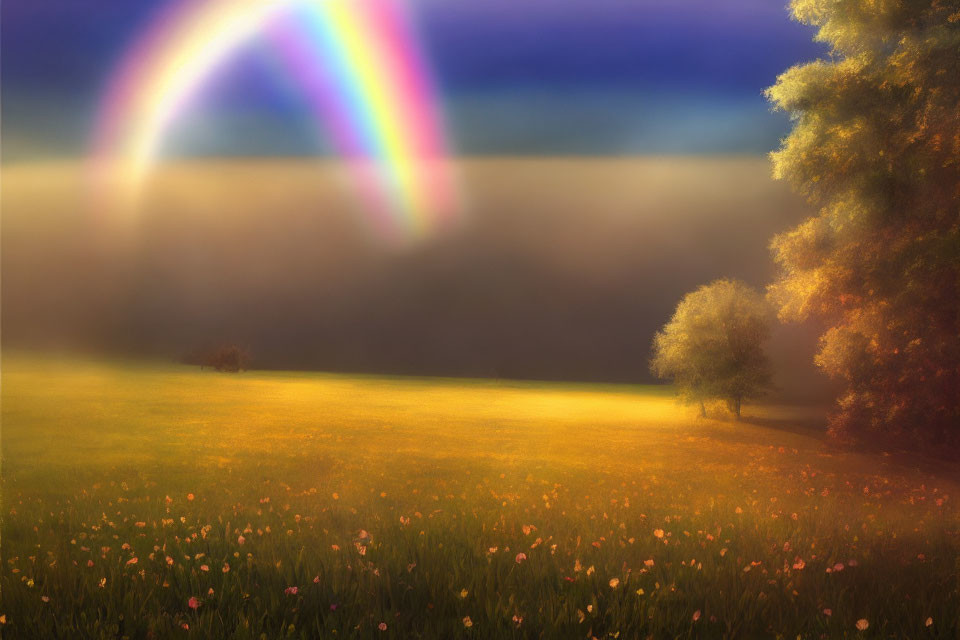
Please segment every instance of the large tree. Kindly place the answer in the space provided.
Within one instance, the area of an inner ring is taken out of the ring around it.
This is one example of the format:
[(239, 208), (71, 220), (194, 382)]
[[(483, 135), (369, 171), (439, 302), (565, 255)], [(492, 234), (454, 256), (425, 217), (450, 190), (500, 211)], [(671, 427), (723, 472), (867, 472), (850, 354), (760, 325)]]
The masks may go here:
[(773, 240), (772, 248), (781, 273), (769, 290), (783, 320), (819, 319), (825, 328), (816, 362), (829, 374), (844, 381), (846, 388), (831, 419), (831, 432), (840, 437), (861, 439), (891, 436), (900, 443), (936, 445), (956, 444), (960, 435), (960, 0), (794, 0), (791, 5), (794, 18), (818, 28), (817, 39), (829, 44), (831, 57), (789, 69), (767, 93), (774, 105), (792, 115), (795, 127), (773, 156), (775, 177), (788, 180), (819, 209), (819, 214)]
[(768, 304), (761, 294), (741, 282), (733, 280), (718, 280), (686, 295), (679, 304), (672, 318), (654, 338), (651, 370), (659, 377), (673, 380), (684, 401), (700, 403), (701, 415), (705, 415), (704, 399), (724, 399), (733, 413), (739, 418), (742, 400), (759, 396), (771, 385), (770, 367), (762, 345), (769, 334), (771, 315)]

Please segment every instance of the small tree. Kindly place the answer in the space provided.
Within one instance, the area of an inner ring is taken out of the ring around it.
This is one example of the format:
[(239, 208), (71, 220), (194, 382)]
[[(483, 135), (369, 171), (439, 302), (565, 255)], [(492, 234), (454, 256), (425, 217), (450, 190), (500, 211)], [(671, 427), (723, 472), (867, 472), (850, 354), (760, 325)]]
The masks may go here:
[(209, 367), (222, 372), (239, 372), (248, 369), (251, 359), (250, 354), (242, 348), (234, 344), (228, 344), (215, 348), (211, 348), (196, 350), (183, 356), (180, 361), (185, 364), (199, 365), (201, 369)]
[(699, 403), (702, 416), (707, 415), (703, 402), (707, 399), (724, 399), (731, 411), (740, 418), (742, 400), (760, 396), (771, 387), (771, 370), (762, 345), (770, 334), (771, 312), (763, 296), (742, 282), (723, 279), (701, 287), (683, 298), (670, 321), (654, 338), (651, 369), (658, 377), (672, 380), (684, 401)]
[(237, 372), (248, 369), (249, 365), (250, 357), (248, 353), (237, 345), (226, 345), (217, 350), (208, 364), (214, 367), (217, 371), (226, 372)]

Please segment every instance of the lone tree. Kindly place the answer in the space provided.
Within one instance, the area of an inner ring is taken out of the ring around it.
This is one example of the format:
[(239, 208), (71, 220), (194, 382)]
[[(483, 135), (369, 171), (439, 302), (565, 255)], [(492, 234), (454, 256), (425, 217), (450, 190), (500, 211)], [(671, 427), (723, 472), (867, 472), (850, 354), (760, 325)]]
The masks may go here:
[(214, 349), (203, 349), (192, 352), (181, 358), (181, 363), (198, 365), (202, 368), (209, 367), (221, 372), (240, 372), (249, 368), (251, 358), (249, 352), (235, 344), (226, 344)]
[(773, 240), (772, 250), (781, 272), (769, 291), (782, 321), (819, 320), (825, 328), (815, 363), (847, 386), (830, 421), (830, 433), (843, 439), (863, 441), (883, 436), (905, 446), (941, 446), (960, 443), (960, 52), (960, 2), (953, 0), (794, 0), (791, 5), (794, 18), (818, 28), (817, 39), (830, 45), (831, 57), (789, 69), (766, 94), (776, 107), (791, 114), (795, 127), (772, 157), (775, 177), (787, 180), (819, 209), (819, 214)]
[(769, 307), (762, 295), (742, 282), (723, 279), (701, 287), (683, 298), (670, 321), (654, 338), (651, 370), (659, 377), (673, 380), (684, 400), (699, 403), (701, 415), (706, 416), (704, 399), (723, 399), (734, 414), (740, 418), (742, 400), (761, 396), (771, 385), (771, 370), (762, 345), (770, 333), (771, 315)]

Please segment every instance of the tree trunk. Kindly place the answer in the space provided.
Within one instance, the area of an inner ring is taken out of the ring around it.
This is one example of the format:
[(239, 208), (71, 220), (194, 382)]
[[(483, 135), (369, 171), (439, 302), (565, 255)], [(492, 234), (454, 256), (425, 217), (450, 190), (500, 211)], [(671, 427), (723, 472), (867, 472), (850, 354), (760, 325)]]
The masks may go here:
[(700, 411), (700, 415), (702, 418), (706, 418), (707, 416), (704, 404), (702, 400), (699, 401)]
[(735, 410), (736, 418), (739, 420), (741, 416), (741, 399), (742, 398), (738, 397), (735, 400)]

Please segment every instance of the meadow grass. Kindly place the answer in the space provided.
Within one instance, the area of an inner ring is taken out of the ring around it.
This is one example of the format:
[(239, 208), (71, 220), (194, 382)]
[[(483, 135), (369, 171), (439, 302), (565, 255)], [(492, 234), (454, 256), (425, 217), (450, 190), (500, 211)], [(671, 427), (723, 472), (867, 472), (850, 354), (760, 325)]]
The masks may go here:
[(304, 373), (217, 374), (179, 366), (15, 355), (4, 357), (2, 387), (2, 573), (0, 577), (0, 631), (4, 638), (399, 638), (841, 638), (956, 638), (960, 635), (958, 486), (949, 469), (932, 472), (890, 457), (835, 451), (806, 426), (815, 410), (780, 406), (747, 407), (742, 423), (696, 418), (694, 411), (676, 405), (668, 388), (379, 377)]

